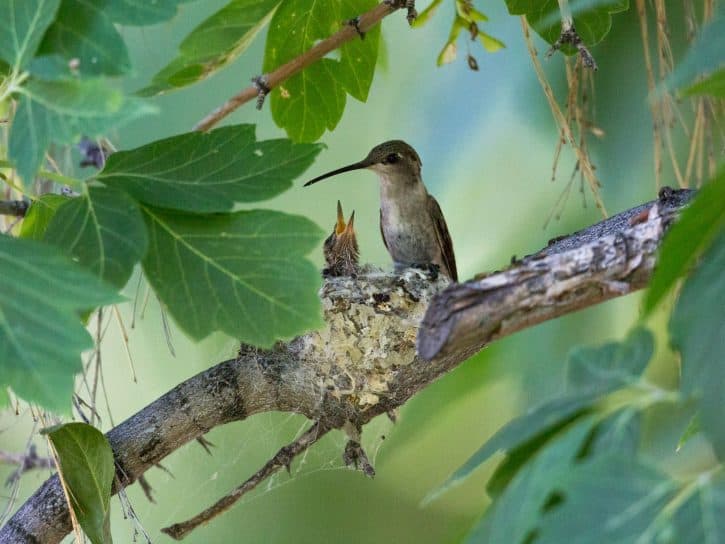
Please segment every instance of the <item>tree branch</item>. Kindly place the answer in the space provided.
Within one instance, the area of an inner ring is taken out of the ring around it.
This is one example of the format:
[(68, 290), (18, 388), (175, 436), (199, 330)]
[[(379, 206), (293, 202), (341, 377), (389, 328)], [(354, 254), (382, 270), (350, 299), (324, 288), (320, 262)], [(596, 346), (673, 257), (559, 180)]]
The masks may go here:
[(193, 130), (207, 131), (228, 115), (242, 105), (262, 95), (262, 100), (266, 93), (284, 81), (321, 59), (347, 42), (356, 39), (360, 39), (359, 33), (364, 33), (377, 24), (385, 17), (400, 8), (404, 6), (405, 2), (393, 1), (389, 3), (383, 2), (371, 10), (359, 16), (357, 20), (357, 26), (351, 25), (346, 25), (336, 33), (326, 39), (315, 44), (312, 48), (261, 78), (256, 78), (255, 84), (244, 89), (229, 99), (221, 106), (210, 113), (195, 126)]
[(14, 216), (21, 217), (25, 216), (29, 206), (28, 202), (21, 200), (4, 200), (0, 202), (0, 215), (9, 215)]
[[(268, 351), (242, 346), (238, 358), (220, 363), (182, 383), (107, 433), (116, 458), (120, 483), (127, 487), (174, 450), (217, 426), (271, 410), (301, 413), (316, 423), (301, 439), (283, 449), (251, 478), (198, 517), (167, 529), (170, 535), (181, 537), (199, 520), (226, 509), (268, 475), (291, 462), (294, 456), (331, 428), (359, 428), (378, 415), (394, 410), (422, 389), (492, 341), (541, 322), (633, 291), (646, 285), (652, 273), (656, 251), (668, 226), (690, 199), (693, 191), (663, 191), (659, 199), (615, 216), (589, 228), (553, 242), (544, 250), (514, 263), (507, 269), (446, 288), (445, 278), (431, 282), (419, 271), (409, 270), (400, 275), (365, 270), (356, 278), (329, 278), (320, 290), (327, 326)], [(72, 529), (66, 503), (57, 476), (47, 480), (0, 531), (0, 542), (27, 543), (58, 543)], [(421, 354), (431, 360), (425, 361), (416, 354), (416, 336)], [(429, 310), (419, 333), (418, 328), (425, 311)]]

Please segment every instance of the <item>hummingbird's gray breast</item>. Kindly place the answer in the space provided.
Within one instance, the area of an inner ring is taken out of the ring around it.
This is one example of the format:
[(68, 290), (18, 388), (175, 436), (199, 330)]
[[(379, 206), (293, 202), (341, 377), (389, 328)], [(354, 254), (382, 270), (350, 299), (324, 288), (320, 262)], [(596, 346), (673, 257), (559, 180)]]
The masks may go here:
[(391, 256), (396, 263), (406, 265), (429, 263), (437, 263), (440, 259), (434, 224), (428, 212), (428, 194), (423, 184), (419, 182), (412, 186), (402, 187), (402, 184), (382, 182), (381, 187), (381, 228), (384, 240)]

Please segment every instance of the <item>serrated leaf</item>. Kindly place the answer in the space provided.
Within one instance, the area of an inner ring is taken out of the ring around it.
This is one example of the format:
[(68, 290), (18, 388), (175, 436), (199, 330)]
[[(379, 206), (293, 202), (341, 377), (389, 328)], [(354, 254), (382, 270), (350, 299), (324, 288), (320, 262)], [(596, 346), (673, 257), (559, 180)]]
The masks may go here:
[(526, 542), (529, 535), (537, 526), (542, 511), (554, 492), (558, 490), (561, 480), (565, 478), (575, 463), (578, 455), (595, 424), (596, 418), (588, 416), (567, 427), (537, 452), (526, 466), (516, 474), (510, 483), (468, 535), (466, 541), (471, 543), (482, 542), (504, 542), (515, 544)]
[(605, 344), (598, 347), (579, 347), (572, 349), (569, 355), (567, 365), (567, 384), (569, 388), (581, 391), (598, 391), (602, 393), (609, 392), (637, 381), (646, 367), (652, 356), (654, 349), (654, 340), (651, 333), (646, 328), (638, 327), (631, 331), (624, 341)]
[(681, 291), (669, 324), (671, 344), (681, 353), (681, 388), (683, 392), (693, 394), (698, 399), (700, 411), (699, 417), (702, 430), (712, 443), (719, 460), (725, 460), (725, 396), (725, 319), (723, 315), (725, 302), (725, 228), (720, 233), (703, 257), (699, 266), (686, 281)]
[(82, 528), (93, 544), (110, 544), (112, 540), (110, 528), (110, 499), (115, 470), (113, 453), (110, 445), (103, 433), (88, 424), (75, 422), (57, 426), (46, 431), (58, 458), (59, 469), (63, 477), (74, 513)]
[(251, 202), (271, 198), (289, 188), (293, 180), (307, 169), (322, 148), (320, 144), (294, 144), (285, 138), (256, 142), (253, 125), (236, 125), (219, 128), (207, 133), (192, 132), (156, 141), (133, 150), (117, 152), (110, 155), (103, 170), (96, 178), (106, 184), (126, 191), (139, 201), (156, 206), (198, 213), (227, 211), (232, 209), (235, 202)]
[[(326, 130), (333, 130), (342, 117), (347, 93), (359, 100), (365, 101), (373, 78), (377, 56), (380, 30), (378, 25), (367, 32), (364, 40), (354, 40), (343, 45), (340, 49), (340, 60), (325, 58), (306, 68), (300, 73), (290, 78), (272, 91), (270, 100), (273, 119), (294, 141), (316, 141)], [(364, 13), (376, 5), (375, 0), (318, 0), (311, 3), (306, 0), (286, 0), (277, 9), (270, 23), (265, 50), (264, 71), (269, 72), (311, 48), (319, 40), (325, 39), (340, 30), (345, 21)]]
[[(91, 2), (83, 0), (62, 0), (55, 21), (48, 29), (38, 51), (38, 56), (58, 56), (65, 60), (65, 64), (54, 64), (59, 68), (55, 77), (87, 76), (118, 76), (127, 73), (131, 67), (129, 55), (124, 42), (107, 13), (109, 6), (109, 0), (95, 0)], [(42, 75), (49, 78), (46, 65)]]
[(18, 107), (12, 123), (8, 153), (23, 181), (30, 182), (43, 161), (44, 155), (51, 143), (71, 144), (83, 135), (93, 137), (131, 120), (156, 110), (139, 99), (125, 98), (121, 91), (113, 88), (103, 80), (78, 80), (48, 81), (31, 79), (22, 88)]
[(37, 240), (42, 240), (48, 224), (60, 206), (69, 200), (69, 197), (57, 194), (45, 194), (38, 198), (32, 202), (22, 221), (19, 236), (22, 238), (27, 238)]
[(318, 243), (324, 233), (306, 218), (267, 210), (242, 211), (234, 213), (203, 216), (176, 213), (145, 207), (144, 212), (149, 234), (150, 246), (143, 264), (144, 271), (155, 292), (182, 329), (194, 339), (201, 339), (215, 331), (221, 331), (243, 342), (265, 347), (271, 346), (276, 340), (293, 337), (321, 324), (320, 300), (316, 294), (320, 284), (319, 271), (303, 257)]
[(178, 56), (154, 76), (149, 86), (138, 92), (143, 96), (149, 96), (184, 87), (205, 79), (228, 65), (240, 56), (251, 44), (260, 32), (269, 22), (280, 0), (233, 0), (198, 26), (180, 43)]
[(664, 239), (660, 250), (657, 264), (644, 301), (644, 315), (649, 314), (672, 288), (680, 277), (692, 266), (695, 261), (712, 242), (714, 238), (725, 226), (725, 168), (721, 168), (715, 178), (701, 188), (695, 198), (682, 213), (680, 218), (669, 230)]
[(531, 409), (528, 413), (513, 420), (506, 424), (477, 451), (439, 487), (434, 490), (424, 499), (424, 503), (429, 503), (453, 487), (460, 484), (493, 455), (499, 451), (509, 452), (558, 426), (561, 426), (581, 416), (601, 396), (595, 391), (586, 391), (581, 393), (554, 399)]
[(46, 30), (54, 19), (59, 6), (60, 0), (3, 0), (0, 4), (0, 58), (4, 59), (16, 72), (24, 68), (35, 53), (41, 41)]
[(75, 374), (81, 371), (80, 352), (93, 346), (93, 340), (80, 321), (79, 314), (98, 306), (120, 301), (120, 297), (91, 273), (74, 264), (56, 248), (36, 241), (0, 236), (0, 387), (11, 387), (18, 396), (54, 411), (65, 411), (69, 408)]
[(176, 14), (178, 6), (183, 3), (191, 2), (196, 0), (110, 0), (105, 10), (107, 14), (113, 22), (123, 25), (134, 26), (143, 26), (160, 23), (172, 18)]
[[(629, 9), (629, 0), (579, 0), (569, 2), (575, 29), (587, 47), (595, 46), (609, 33), (612, 23), (612, 15)], [(561, 17), (558, 0), (505, 0), (510, 14), (515, 15), (526, 15), (527, 20), (539, 35), (551, 45), (559, 38), (561, 31)], [(575, 48), (567, 46), (561, 49), (568, 54), (573, 54), (577, 52)]]
[[(723, 56), (725, 49), (725, 9), (720, 7), (715, 10), (716, 15), (708, 24), (703, 27), (684, 57), (677, 65), (664, 83), (664, 87), (673, 90), (692, 85), (699, 76), (722, 71), (725, 66), (725, 60)], [(662, 92), (662, 87), (655, 91), (655, 99), (658, 92)]]
[(92, 271), (106, 282), (119, 288), (125, 286), (135, 266), (145, 254), (148, 242), (145, 224), (137, 203), (125, 193), (114, 188), (99, 186), (90, 186), (82, 196), (69, 200), (58, 209), (50, 223), (45, 234), (45, 240), (61, 248), (75, 261)]
[[(565, 501), (543, 516), (538, 533), (537, 544), (560, 544), (565, 541), (580, 544), (651, 542), (666, 542), (671, 540), (662, 539), (666, 527), (653, 525), (657, 515), (678, 492), (680, 485), (659, 470), (627, 455), (608, 455), (598, 457), (571, 470), (558, 484)], [(675, 540), (671, 542), (688, 542)]]

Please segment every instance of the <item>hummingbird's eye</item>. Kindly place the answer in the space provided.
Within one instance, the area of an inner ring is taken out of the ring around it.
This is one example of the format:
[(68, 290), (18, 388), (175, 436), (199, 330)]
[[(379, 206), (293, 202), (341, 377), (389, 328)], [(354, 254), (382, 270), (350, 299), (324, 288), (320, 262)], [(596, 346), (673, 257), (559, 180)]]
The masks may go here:
[(398, 162), (400, 157), (397, 153), (391, 153), (385, 157), (384, 163), (387, 164), (393, 164)]

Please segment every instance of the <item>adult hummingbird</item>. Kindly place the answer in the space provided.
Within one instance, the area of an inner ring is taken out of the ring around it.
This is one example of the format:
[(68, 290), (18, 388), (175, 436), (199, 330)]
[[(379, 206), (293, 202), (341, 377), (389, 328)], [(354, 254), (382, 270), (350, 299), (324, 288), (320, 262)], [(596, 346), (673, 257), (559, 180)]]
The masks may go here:
[(346, 225), (340, 201), (338, 199), (337, 208), (337, 219), (331, 234), (325, 241), (323, 245), (323, 253), (328, 267), (323, 270), (323, 274), (327, 276), (349, 276), (353, 275), (357, 272), (358, 268), (359, 249), (354, 230), (354, 210), (352, 213)]
[(457, 272), (452, 242), (443, 214), (438, 203), (427, 191), (421, 176), (421, 161), (416, 151), (403, 140), (391, 140), (375, 146), (363, 160), (321, 175), (307, 182), (305, 187), (337, 174), (360, 169), (373, 170), (379, 177), (381, 190), (380, 227), (384, 243), (394, 262), (397, 269), (408, 267), (436, 268), (453, 280), (457, 281)]

